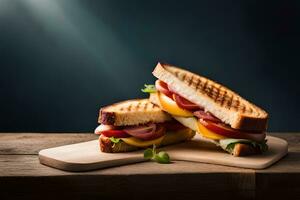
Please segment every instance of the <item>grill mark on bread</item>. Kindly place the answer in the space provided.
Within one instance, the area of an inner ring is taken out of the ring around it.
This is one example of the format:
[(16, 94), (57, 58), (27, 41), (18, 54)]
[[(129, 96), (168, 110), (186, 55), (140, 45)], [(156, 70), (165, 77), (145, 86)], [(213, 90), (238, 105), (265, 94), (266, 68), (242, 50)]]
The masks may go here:
[(199, 91), (209, 97), (212, 98), (213, 101), (222, 106), (226, 106), (229, 110), (233, 109), (239, 112), (246, 113), (253, 113), (254, 111), (258, 112), (254, 108), (248, 105), (246, 107), (242, 102), (242, 100), (233, 98), (235, 95), (232, 93), (227, 93), (227, 89), (222, 87), (223, 86), (219, 84), (212, 81), (208, 79), (203, 79), (206, 81), (202, 81), (202, 78), (197, 76), (193, 74), (188, 74), (176, 69), (169, 71), (171, 72), (178, 78), (184, 82), (189, 86), (196, 89), (196, 91)]
[(240, 111), (244, 113), (246, 109), (246, 107), (243, 103), (242, 105), (242, 110)]
[[(208, 81), (206, 80), (203, 86), (202, 90), (205, 91), (208, 83)], [(200, 88), (200, 90), (201, 90), (201, 89)]]
[(250, 107), (247, 108), (249, 108), (249, 112), (252, 113), (253, 111), (254, 110)]
[(221, 87), (220, 85), (217, 91), (216, 98), (215, 97), (214, 101), (217, 102), (220, 94), (221, 88)]
[(212, 91), (211, 91), (213, 98), (213, 100), (216, 99), (218, 90), (215, 85), (212, 85)]
[(240, 103), (239, 99), (238, 101), (235, 102), (237, 102), (235, 108), (235, 110), (239, 110)]
[(194, 76), (192, 75), (189, 80), (188, 82), (188, 86), (191, 86), (192, 82), (193, 82)]
[(181, 79), (182, 80), (185, 82), (186, 74), (184, 74)]
[(144, 104), (143, 106), (143, 110), (144, 112), (147, 108), (147, 104)]
[[(207, 106), (209, 111), (214, 114), (224, 122), (229, 124), (232, 128), (241, 129), (252, 131), (262, 131), (266, 130), (267, 126), (268, 114), (267, 112), (244, 99), (234, 92), (222, 85), (209, 79), (182, 69), (169, 65), (158, 63), (156, 67), (153, 72), (153, 75), (165, 82), (170, 83), (177, 82), (181, 86), (190, 86), (190, 89), (186, 91), (181, 92), (186, 95), (191, 96), (191, 99), (199, 97), (198, 103), (201, 104), (206, 101), (208, 102)], [(176, 81), (175, 73), (179, 76)], [(187, 76), (191, 77), (192, 80), (188, 79)], [(211, 103), (215, 101), (215, 105)], [(215, 88), (211, 86), (214, 84)], [(200, 98), (201, 95), (204, 98)], [(195, 94), (192, 93), (194, 90)], [(186, 77), (184, 76), (186, 73)]]
[(136, 104), (136, 109), (139, 110), (141, 102), (138, 102), (137, 106)]
[(148, 108), (148, 105), (150, 104), (146, 103), (145, 106), (145, 110), (149, 109)]
[(98, 122), (102, 124), (118, 126), (134, 125), (147, 123), (151, 121), (158, 123), (166, 121), (171, 120), (170, 116), (162, 111), (159, 106), (153, 104), (147, 99), (134, 99), (130, 100), (124, 101), (107, 106), (100, 109), (99, 113)]
[(225, 101), (225, 100), (224, 96), (225, 98), (227, 94), (227, 91), (225, 91), (223, 96), (221, 97), (220, 98), (220, 105), (223, 106)]
[(236, 106), (237, 102), (236, 104), (236, 99), (234, 98), (233, 97), (231, 105), (231, 109), (234, 109), (234, 111)]
[[(233, 94), (229, 94), (226, 89), (223, 88), (222, 85), (218, 85), (211, 83), (208, 79), (204, 82), (202, 82), (200, 78), (196, 78), (196, 77), (192, 75), (191, 79), (187, 80), (187, 77), (185, 80), (188, 84), (188, 86), (194, 86), (196, 89), (196, 91), (203, 91), (204, 93), (205, 94), (211, 98), (217, 103), (222, 106), (225, 105), (229, 110), (232, 109), (244, 113), (251, 113), (253, 112), (253, 108), (246, 106), (242, 104), (240, 99), (235, 99)], [(195, 78), (196, 80), (194, 83)]]
[(230, 96), (226, 99), (226, 105), (230, 111), (230, 109), (232, 104), (232, 100), (233, 96), (232, 95)]
[(130, 112), (132, 108), (132, 104), (131, 104), (127, 107), (127, 111), (129, 111)]
[(201, 80), (199, 79), (197, 79), (197, 82), (195, 86), (195, 88), (197, 91), (201, 82)]
[(151, 103), (152, 107), (153, 110), (155, 107), (155, 105)]
[(215, 87), (215, 86), (210, 84), (207, 88), (206, 86), (206, 93), (210, 98), (215, 99), (215, 89), (214, 91)]
[(206, 92), (209, 97), (213, 98), (213, 96), (212, 91), (214, 86), (213, 85), (210, 85), (206, 88)]

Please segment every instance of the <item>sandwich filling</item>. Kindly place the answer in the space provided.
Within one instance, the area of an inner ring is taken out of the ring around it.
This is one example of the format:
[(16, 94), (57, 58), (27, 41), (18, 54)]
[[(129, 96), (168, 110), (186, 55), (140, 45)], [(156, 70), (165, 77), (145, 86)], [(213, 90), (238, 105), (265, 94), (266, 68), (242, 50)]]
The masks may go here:
[[(172, 142), (172, 137), (180, 137), (182, 134), (184, 137), (191, 136), (190, 139), (193, 135), (193, 131), (174, 120), (175, 121), (170, 121), (162, 123), (150, 123), (141, 125), (131, 126), (118, 126), (108, 125), (102, 124), (97, 127), (94, 132), (100, 135), (100, 137), (105, 137), (109, 138), (111, 142), (115, 144), (123, 142), (127, 144), (135, 147), (144, 148), (154, 145), (158, 146), (162, 144), (167, 142)], [(168, 141), (163, 140), (168, 136)]]
[(246, 144), (250, 145), (254, 148), (258, 149), (262, 152), (267, 151), (267, 146), (265, 138), (266, 136), (265, 132), (247, 132), (231, 128), (230, 126), (224, 123), (219, 119), (212, 114), (207, 111), (202, 107), (193, 103), (186, 99), (182, 97), (178, 94), (174, 93), (167, 83), (157, 80), (155, 83), (155, 89), (153, 86), (151, 93), (156, 92), (158, 104), (160, 105), (161, 109), (167, 112), (172, 115), (175, 119), (185, 126), (197, 132), (201, 135), (203, 139), (208, 140), (220, 146), (225, 150), (231, 153), (233, 151), (235, 144)]

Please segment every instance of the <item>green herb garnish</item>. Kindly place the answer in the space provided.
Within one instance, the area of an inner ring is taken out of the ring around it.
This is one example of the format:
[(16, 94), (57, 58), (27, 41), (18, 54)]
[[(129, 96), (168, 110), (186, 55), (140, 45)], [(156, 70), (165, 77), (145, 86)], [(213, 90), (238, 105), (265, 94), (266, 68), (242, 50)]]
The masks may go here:
[(120, 138), (110, 137), (110, 139), (109, 137), (110, 141), (114, 143), (115, 144), (120, 142)]
[(153, 145), (153, 149), (149, 148), (144, 151), (144, 158), (146, 159), (150, 159), (157, 162), (162, 164), (166, 164), (170, 163), (170, 158), (168, 154), (164, 151), (162, 151), (158, 153), (156, 151), (156, 147), (157, 146)]
[(152, 159), (153, 157), (153, 150), (150, 148), (149, 148), (145, 150), (144, 153), (144, 158), (147, 159)]
[(168, 154), (169, 153), (164, 152), (166, 151), (162, 151), (160, 152), (154, 156), (154, 160), (159, 163), (166, 164), (170, 163), (170, 158)]
[(153, 93), (157, 92), (156, 87), (155, 89), (155, 85), (150, 85), (144, 84), (144, 87), (146, 88), (141, 89), (142, 92), (147, 93)]

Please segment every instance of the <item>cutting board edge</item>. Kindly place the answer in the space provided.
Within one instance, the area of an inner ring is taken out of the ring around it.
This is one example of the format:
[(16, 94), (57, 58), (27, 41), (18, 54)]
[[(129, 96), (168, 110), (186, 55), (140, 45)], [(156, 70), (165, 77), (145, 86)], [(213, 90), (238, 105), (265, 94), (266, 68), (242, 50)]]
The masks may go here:
[(212, 160), (204, 160), (200, 159), (196, 161), (195, 160), (187, 159), (183, 158), (185, 157), (177, 156), (173, 157), (172, 160), (177, 161), (182, 161), (193, 162), (202, 163), (218, 165), (232, 167), (242, 168), (247, 169), (265, 169), (269, 167), (280, 160), (288, 154), (288, 151), (286, 151), (281, 154), (277, 154), (279, 155), (273, 160), (269, 162), (264, 163), (259, 166), (255, 165), (249, 166), (249, 164), (243, 165), (245, 164), (236, 164), (236, 165), (232, 163), (228, 164), (224, 163), (221, 164)]
[[(100, 163), (72, 163), (51, 158), (45, 156), (39, 153), (38, 157), (41, 164), (51, 167), (65, 171), (74, 172), (81, 172), (107, 168), (112, 167), (116, 167), (124, 165), (138, 163), (148, 161), (143, 158), (140, 159), (135, 157), (133, 158), (116, 159), (114, 162), (109, 163), (109, 161), (104, 162)], [(118, 162), (118, 164), (114, 163)]]
[[(56, 147), (52, 148), (44, 149), (39, 152), (39, 157), (40, 163), (54, 168), (66, 171), (78, 172), (83, 171), (87, 171), (106, 168), (111, 167), (115, 167), (123, 165), (137, 163), (147, 161), (141, 155), (141, 158), (137, 157), (127, 158), (121, 158), (113, 160), (108, 160), (100, 163), (94, 162), (96, 163), (70, 163), (70, 162), (57, 159), (47, 156), (47, 151), (52, 150), (56, 148), (60, 148), (66, 146), (70, 145), (64, 145), (65, 146)], [(188, 160), (183, 156), (177, 155), (172, 156), (172, 160), (182, 161), (199, 162), (203, 163), (220, 165), (234, 167), (250, 169), (264, 169), (279, 161), (282, 158), (288, 153), (288, 145), (287, 141), (281, 138), (269, 136), (276, 140), (281, 142), (282, 147), (284, 147), (282, 151), (277, 153), (274, 159), (259, 165), (244, 164), (236, 164), (232, 162), (230, 163), (222, 163), (216, 162), (212, 159), (206, 160), (202, 158), (194, 160), (190, 158)], [(84, 142), (82, 143), (86, 143), (94, 141), (93, 139), (92, 141)], [(76, 144), (81, 144), (80, 142)], [(71, 146), (75, 144), (70, 144)]]

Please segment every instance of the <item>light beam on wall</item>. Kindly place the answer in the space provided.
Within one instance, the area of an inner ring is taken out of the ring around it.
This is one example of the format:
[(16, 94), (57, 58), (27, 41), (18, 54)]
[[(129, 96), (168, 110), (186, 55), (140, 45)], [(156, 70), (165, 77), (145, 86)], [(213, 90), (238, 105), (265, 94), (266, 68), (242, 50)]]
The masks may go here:
[(46, 32), (50, 33), (53, 38), (62, 42), (67, 42), (88, 53), (91, 58), (98, 64), (91, 69), (85, 69), (88, 70), (95, 70), (95, 72), (101, 72), (101, 75), (105, 74), (119, 87), (119, 91), (125, 93), (127, 86), (123, 84), (124, 80), (120, 79), (120, 74), (116, 73), (116, 71), (111, 68), (114, 66), (127, 67), (122, 65), (125, 63), (132, 63), (131, 70), (142, 70), (144, 69), (136, 68), (132, 69), (132, 67), (137, 66), (140, 61), (135, 59), (130, 50), (116, 35), (112, 30), (97, 17), (88, 11), (81, 5), (79, 1), (43, 0), (27, 0), (21, 1), (23, 5), (39, 23)]

